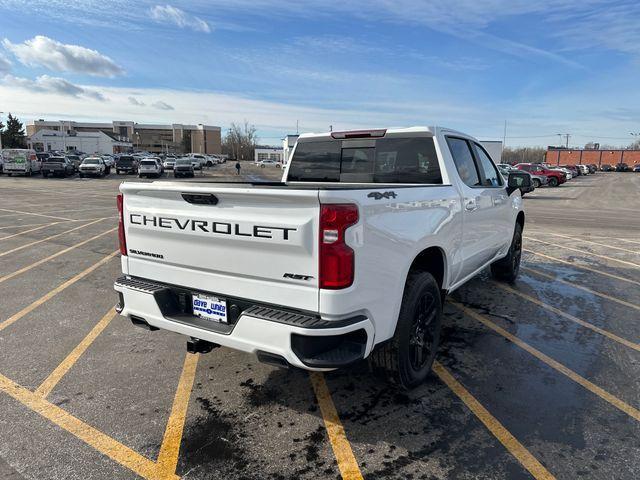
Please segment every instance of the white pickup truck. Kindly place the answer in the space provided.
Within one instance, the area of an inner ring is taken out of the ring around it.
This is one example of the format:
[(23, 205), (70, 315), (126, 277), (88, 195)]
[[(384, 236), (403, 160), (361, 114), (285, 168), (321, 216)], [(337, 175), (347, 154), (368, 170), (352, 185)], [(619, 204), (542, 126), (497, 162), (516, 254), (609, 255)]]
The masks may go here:
[(421, 383), (428, 374), (439, 342), (444, 297), (489, 265), (495, 277), (512, 282), (518, 274), (524, 216), (519, 188), (529, 186), (529, 175), (513, 171), (505, 181), (480, 143), (466, 134), (439, 127), (417, 127), (300, 135), (281, 182), (267, 183), (162, 182), (121, 184), (118, 198), (120, 246), (123, 276), (116, 280), (120, 314), (148, 330), (165, 329), (187, 335), (190, 352), (206, 352), (220, 345), (256, 354), (260, 361), (285, 367), (290, 365), (311, 370), (331, 370), (368, 357), (375, 368), (406, 389)]

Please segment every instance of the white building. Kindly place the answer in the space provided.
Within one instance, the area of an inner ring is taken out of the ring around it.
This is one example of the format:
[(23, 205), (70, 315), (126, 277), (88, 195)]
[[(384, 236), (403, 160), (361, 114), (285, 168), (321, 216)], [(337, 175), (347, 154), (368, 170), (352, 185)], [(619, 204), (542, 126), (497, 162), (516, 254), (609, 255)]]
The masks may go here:
[(499, 140), (481, 140), (480, 143), (485, 149), (495, 163), (503, 163), (501, 162), (503, 147), (503, 142)]
[(255, 148), (255, 161), (256, 163), (260, 161), (267, 160), (271, 160), (275, 161), (279, 163), (283, 163), (283, 149), (279, 148)]
[(290, 159), (291, 154), (299, 135), (296, 134), (294, 135), (291, 134), (286, 136), (283, 140), (283, 154), (284, 162), (286, 165)]
[(129, 150), (133, 147), (131, 142), (122, 141), (115, 136), (111, 136), (102, 131), (88, 132), (70, 131), (72, 132), (42, 129), (27, 138), (27, 146), (37, 151), (41, 151), (45, 152), (50, 151), (75, 151), (87, 153), (107, 154), (111, 154)]

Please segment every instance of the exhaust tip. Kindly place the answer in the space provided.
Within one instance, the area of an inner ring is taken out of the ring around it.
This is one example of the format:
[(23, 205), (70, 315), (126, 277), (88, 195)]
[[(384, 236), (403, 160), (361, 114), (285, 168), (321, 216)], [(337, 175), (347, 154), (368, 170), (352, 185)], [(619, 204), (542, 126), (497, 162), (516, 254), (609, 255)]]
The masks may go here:
[(259, 362), (282, 368), (289, 369), (290, 365), (285, 358), (280, 355), (262, 351), (257, 351), (257, 358)]

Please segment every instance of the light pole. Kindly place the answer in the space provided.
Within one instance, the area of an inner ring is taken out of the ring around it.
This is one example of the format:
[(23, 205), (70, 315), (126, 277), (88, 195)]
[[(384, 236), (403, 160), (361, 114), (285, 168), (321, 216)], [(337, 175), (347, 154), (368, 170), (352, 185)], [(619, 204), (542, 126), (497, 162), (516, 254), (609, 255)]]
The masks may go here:
[[(2, 150), (2, 136), (0, 131), (0, 150)], [(0, 115), (4, 114), (4, 112), (0, 111)], [(1, 122), (1, 116), (0, 118), (0, 124)]]

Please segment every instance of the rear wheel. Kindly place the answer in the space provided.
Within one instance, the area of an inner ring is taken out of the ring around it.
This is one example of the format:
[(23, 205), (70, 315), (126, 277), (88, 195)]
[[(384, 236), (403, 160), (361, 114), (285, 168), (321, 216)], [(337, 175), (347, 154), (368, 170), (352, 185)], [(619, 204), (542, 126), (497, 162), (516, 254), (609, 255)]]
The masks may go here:
[(540, 180), (536, 179), (533, 179), (532, 182), (532, 186), (533, 184), (534, 188), (538, 188), (542, 185), (541, 184)]
[(374, 371), (381, 374), (402, 388), (409, 389), (417, 386), (425, 380), (429, 373), (433, 363), (439, 342), (442, 322), (442, 297), (438, 284), (432, 275), (427, 272), (414, 272), (409, 275), (406, 284), (396, 330), (393, 337), (388, 341), (376, 348), (368, 358)]
[(548, 183), (550, 187), (557, 187), (558, 185), (558, 179), (555, 177), (550, 177)]
[(491, 270), (493, 277), (499, 280), (513, 283), (518, 276), (522, 252), (522, 228), (520, 224), (516, 222), (513, 238), (507, 255), (503, 258), (491, 264)]
[(48, 177), (48, 173), (44, 172), (42, 172), (42, 174), (43, 178), (47, 178)]

